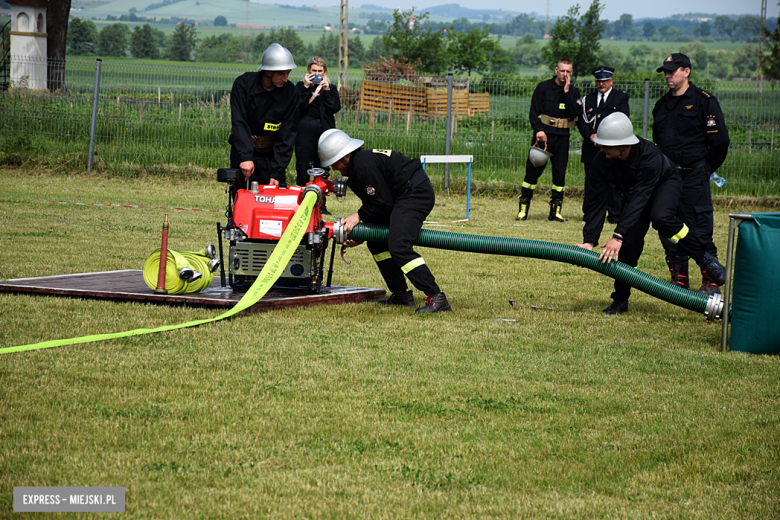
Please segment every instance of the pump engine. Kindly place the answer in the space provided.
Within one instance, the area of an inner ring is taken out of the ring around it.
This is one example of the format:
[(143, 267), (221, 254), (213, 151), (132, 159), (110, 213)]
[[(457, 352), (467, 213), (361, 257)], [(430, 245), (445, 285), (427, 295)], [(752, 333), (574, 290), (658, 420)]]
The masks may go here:
[[(334, 191), (334, 183), (328, 180), (329, 172), (319, 168), (310, 168), (309, 173), (312, 180), (304, 187), (293, 186), (285, 187), (252, 183), (249, 189), (237, 189), (238, 181), (243, 179), (238, 169), (220, 168), (217, 173), (217, 181), (230, 184), (229, 201), (226, 212), (227, 225), (222, 228), (222, 236), (231, 243), (226, 263), (229, 269), (230, 286), (236, 290), (246, 290), (254, 283), (278, 243), (307, 192), (312, 191), (317, 194), (317, 202), (313, 208), (307, 231), (281, 276), (274, 287), (297, 288), (319, 293), (323, 283), (325, 256), (329, 241), (333, 236), (333, 223), (323, 221), (321, 210), (323, 198)], [(333, 259), (331, 254), (331, 273)]]

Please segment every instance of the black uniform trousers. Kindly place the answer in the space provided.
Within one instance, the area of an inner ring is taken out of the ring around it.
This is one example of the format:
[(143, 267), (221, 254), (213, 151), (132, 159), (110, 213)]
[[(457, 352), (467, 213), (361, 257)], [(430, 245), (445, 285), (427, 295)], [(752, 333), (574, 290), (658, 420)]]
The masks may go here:
[[(607, 205), (607, 210), (608, 214), (607, 219), (610, 223), (617, 224), (624, 201), (618, 189), (614, 185), (610, 184), (611, 191), (611, 195), (608, 200)], [(585, 176), (587, 178), (592, 163), (590, 162), (583, 163)], [(583, 203), (583, 213), (584, 211), (584, 201)]]
[[(551, 200), (560, 202), (563, 198), (563, 189), (565, 185), (565, 176), (568, 163), (569, 147), (569, 135), (565, 135), (546, 133), (547, 137), (547, 151), (554, 154), (549, 160), (552, 170), (552, 185), (561, 189), (559, 190), (552, 189)], [(547, 164), (538, 167), (534, 166), (528, 158), (526, 164), (526, 172), (521, 193), (523, 197), (530, 200), (533, 196), (536, 185)]]
[[(714, 218), (710, 187), (710, 169), (706, 162), (703, 160), (696, 164), (696, 168), (691, 169), (679, 168), (682, 179), (682, 193), (679, 200), (678, 211), (678, 217), (689, 226), (691, 233), (697, 236), (706, 252), (717, 258), (717, 248), (714, 243), (713, 236)], [(680, 256), (684, 254), (678, 245), (670, 243), (661, 236), (664, 249), (668, 256)]]
[(311, 117), (307, 114), (298, 123), (295, 143), (296, 171), (297, 175), (296, 179), (299, 186), (303, 186), (311, 180), (307, 172), (310, 162), (317, 168), (321, 167), (318, 151), (318, 142), (320, 137), (323, 132), (323, 125), (320, 119)]
[[(669, 238), (673, 237), (683, 229), (686, 224), (678, 218), (677, 211), (678, 203), (683, 189), (679, 175), (675, 173), (659, 182), (637, 223), (623, 237), (623, 241), (619, 254), (620, 261), (632, 267), (636, 267), (644, 247), (644, 240), (650, 224), (657, 230), (663, 242), (671, 244)], [(705, 251), (702, 243), (689, 226), (688, 234), (677, 242), (676, 246), (700, 263)], [(631, 292), (631, 287), (615, 280), (614, 289), (611, 298), (621, 300), (627, 300)]]
[(428, 295), (437, 295), (440, 291), (433, 275), (421, 256), (413, 250), (413, 244), (418, 236), (424, 221), (434, 207), (435, 195), (431, 182), (427, 179), (408, 191), (397, 199), (388, 218), (383, 221), (375, 220), (370, 223), (389, 224), (389, 237), (387, 243), (375, 242), (367, 242), (367, 247), (373, 256), (390, 292), (397, 293), (407, 290), (406, 276), (414, 287)]
[[(273, 158), (273, 147), (260, 149), (256, 148), (253, 153), (253, 163), (255, 168), (253, 174), (246, 181), (240, 169), (240, 160), (236, 151), (235, 147), (231, 147), (230, 158), (231, 168), (239, 169), (238, 180), (231, 188), (231, 194), (234, 198), (237, 189), (249, 189), (251, 182), (258, 182), (259, 185), (268, 185), (271, 179), (270, 172), (270, 164)], [(279, 186), (286, 187), (286, 182), (282, 179)]]

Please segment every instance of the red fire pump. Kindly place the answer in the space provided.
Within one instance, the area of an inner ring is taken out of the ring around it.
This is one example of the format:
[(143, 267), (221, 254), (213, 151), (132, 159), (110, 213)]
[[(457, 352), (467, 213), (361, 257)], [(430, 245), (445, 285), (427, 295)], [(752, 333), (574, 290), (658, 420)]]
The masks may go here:
[[(230, 287), (237, 290), (246, 290), (254, 283), (303, 200), (306, 193), (313, 190), (318, 196), (305, 235), (275, 286), (280, 287), (304, 289), (319, 293), (322, 287), (325, 258), (329, 240), (333, 237), (333, 223), (324, 221), (321, 212), (321, 207), (324, 197), (335, 192), (338, 185), (341, 196), (345, 193), (346, 185), (344, 179), (338, 179), (335, 186), (328, 178), (329, 172), (319, 168), (311, 168), (308, 172), (312, 180), (303, 187), (294, 186), (282, 187), (271, 185), (260, 186), (254, 181), (248, 189), (237, 189), (239, 180), (244, 181), (238, 169), (220, 168), (217, 173), (217, 181), (231, 184), (227, 209), (227, 225), (223, 227), (217, 224), (220, 241), (220, 256), (222, 256), (222, 236), (230, 242), (228, 260), (221, 263), (228, 266)], [(326, 286), (330, 286), (335, 248), (334, 243), (330, 261), (330, 267)], [(223, 267), (221, 285), (225, 285)]]

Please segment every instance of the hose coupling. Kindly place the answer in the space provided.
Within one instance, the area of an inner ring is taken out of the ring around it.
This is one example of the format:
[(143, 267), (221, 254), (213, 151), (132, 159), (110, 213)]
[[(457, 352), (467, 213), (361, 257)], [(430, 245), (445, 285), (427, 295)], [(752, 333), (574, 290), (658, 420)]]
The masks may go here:
[(323, 197), (323, 194), (321, 188), (315, 184), (307, 184), (304, 188), (302, 193), (304, 198), (308, 192), (314, 192), (317, 196), (316, 204), (319, 204)]
[(348, 234), (344, 228), (344, 223), (345, 219), (342, 217), (338, 217), (336, 221), (333, 225), (333, 236), (337, 244), (343, 244), (348, 238)]
[(347, 184), (347, 180), (344, 178), (338, 178), (334, 183), (334, 194), (340, 198), (346, 196)]
[(721, 294), (714, 294), (710, 295), (707, 301), (704, 313), (707, 317), (708, 321), (712, 321), (716, 319), (721, 319), (724, 305), (724, 302)]

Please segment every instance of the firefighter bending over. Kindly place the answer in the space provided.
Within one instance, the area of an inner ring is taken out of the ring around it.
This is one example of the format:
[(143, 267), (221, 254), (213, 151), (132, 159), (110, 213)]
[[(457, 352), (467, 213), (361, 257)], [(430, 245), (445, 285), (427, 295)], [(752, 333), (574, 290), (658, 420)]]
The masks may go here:
[[(367, 150), (362, 149), (363, 141), (351, 138), (342, 130), (330, 129), (322, 134), (318, 143), (318, 151), (322, 167), (330, 166), (348, 178), (347, 185), (363, 202), (357, 212), (346, 218), (343, 225), (347, 234), (360, 222), (389, 225), (388, 243), (372, 242), (366, 243), (391, 293), (390, 298), (379, 300), (379, 304), (415, 307), (413, 292), (407, 288), (406, 277), (419, 290), (426, 294), (425, 305), (417, 309), (417, 313), (431, 313), (451, 310), (446, 295), (441, 291), (423, 258), (413, 250), (413, 245), (426, 218), (434, 207), (435, 199), (434, 190), (418, 158), (411, 159), (396, 151), (379, 149)], [(347, 240), (344, 244), (348, 247), (355, 247), (359, 242)]]
[[(620, 111), (603, 118), (593, 142), (601, 146), (601, 151), (596, 154), (585, 184), (583, 243), (576, 246), (591, 250), (599, 243), (610, 195), (610, 184), (614, 184), (622, 194), (625, 202), (615, 232), (603, 247), (598, 259), (606, 263), (619, 260), (632, 267), (636, 267), (644, 245), (644, 240), (650, 224), (667, 240), (675, 244), (690, 257), (720, 285), (726, 280), (726, 270), (713, 255), (705, 251), (705, 244), (676, 214), (682, 187), (679, 171), (653, 143), (635, 135), (629, 118)], [(615, 280), (612, 296), (613, 303), (602, 312), (609, 314), (619, 314), (627, 311), (631, 287)]]

